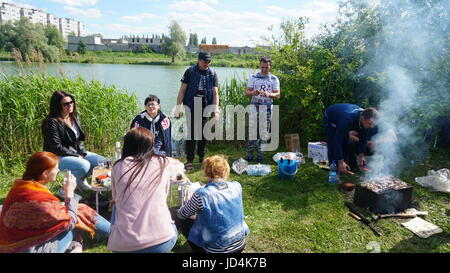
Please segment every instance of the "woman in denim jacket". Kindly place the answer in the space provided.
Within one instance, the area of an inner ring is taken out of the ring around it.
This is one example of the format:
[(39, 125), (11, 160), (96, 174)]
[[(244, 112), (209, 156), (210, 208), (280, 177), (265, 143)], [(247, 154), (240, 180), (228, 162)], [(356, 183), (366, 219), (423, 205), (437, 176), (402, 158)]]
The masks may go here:
[(213, 156), (205, 159), (203, 165), (204, 173), (210, 180), (206, 185), (195, 192), (186, 204), (177, 211), (178, 225), (185, 236), (194, 252), (225, 253), (239, 253), (243, 251), (245, 247), (245, 237), (249, 234), (250, 230), (244, 220), (244, 215), (242, 199), (242, 188), (239, 182), (225, 180), (229, 177), (230, 169), (229, 164), (223, 156)]

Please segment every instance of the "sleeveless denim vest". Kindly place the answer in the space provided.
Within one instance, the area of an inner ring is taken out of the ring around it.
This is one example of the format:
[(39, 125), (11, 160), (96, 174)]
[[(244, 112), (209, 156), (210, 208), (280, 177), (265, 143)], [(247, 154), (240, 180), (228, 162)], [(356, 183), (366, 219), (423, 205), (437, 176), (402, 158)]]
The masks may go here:
[[(198, 65), (194, 65), (189, 68), (190, 72), (190, 81), (183, 100), (183, 104), (187, 106), (191, 109), (193, 109), (194, 103), (194, 98), (198, 88), (202, 76), (198, 67)], [(204, 85), (205, 93), (206, 105), (212, 104), (213, 98), (214, 73), (215, 71), (208, 67), (205, 77)]]
[(224, 248), (237, 241), (241, 240), (251, 232), (244, 220), (244, 215), (242, 199), (242, 189), (240, 184), (236, 181), (230, 182), (226, 181), (222, 182), (217, 182), (209, 181), (206, 186), (196, 191), (201, 198), (203, 205), (203, 209), (199, 212), (195, 221), (189, 233), (188, 240), (201, 247)]

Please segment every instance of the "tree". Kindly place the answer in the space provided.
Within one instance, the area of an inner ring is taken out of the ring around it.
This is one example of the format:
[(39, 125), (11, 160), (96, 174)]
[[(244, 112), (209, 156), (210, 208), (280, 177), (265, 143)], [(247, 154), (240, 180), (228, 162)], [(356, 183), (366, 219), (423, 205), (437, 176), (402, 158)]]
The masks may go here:
[(193, 38), (193, 46), (198, 47), (199, 43), (198, 41), (198, 37), (197, 33), (194, 33)]
[(212, 42), (212, 44), (216, 45), (217, 43), (216, 37), (213, 37)]
[(140, 52), (144, 53), (148, 53), (153, 51), (151, 49), (148, 45), (144, 44), (140, 46)]
[(56, 32), (54, 28), (43, 26), (39, 24), (32, 24), (27, 18), (23, 18), (12, 23), (0, 23), (0, 47), (12, 52), (13, 48), (16, 53), (20, 53), (23, 60), (42, 62), (40, 61), (53, 62), (58, 61), (61, 53), (62, 45), (62, 39)]
[(87, 50), (86, 47), (86, 43), (82, 40), (80, 39), (78, 44), (77, 51), (78, 53), (83, 55), (85, 54)]
[(172, 21), (169, 27), (169, 36), (164, 38), (163, 50), (165, 54), (172, 58), (172, 63), (175, 62), (175, 58), (180, 57), (184, 57), (186, 51), (185, 47), (187, 38), (187, 36), (180, 26), (176, 21)]
[(50, 45), (56, 46), (59, 50), (63, 50), (64, 46), (64, 40), (61, 34), (56, 26), (52, 25), (48, 25), (44, 27), (45, 36), (47, 37), (47, 44)]

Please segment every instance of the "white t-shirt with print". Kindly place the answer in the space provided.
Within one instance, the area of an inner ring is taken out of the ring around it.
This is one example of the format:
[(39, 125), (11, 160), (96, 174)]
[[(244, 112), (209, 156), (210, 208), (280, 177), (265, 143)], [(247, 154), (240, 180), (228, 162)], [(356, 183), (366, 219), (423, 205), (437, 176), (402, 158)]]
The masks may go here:
[[(279, 90), (280, 87), (279, 80), (276, 76), (269, 73), (267, 76), (263, 76), (258, 71), (258, 73), (251, 76), (248, 81), (247, 87), (249, 88), (253, 88), (253, 90), (266, 91), (273, 94), (273, 90)], [(259, 103), (268, 104), (272, 104), (273, 100), (270, 98), (264, 97), (260, 95), (257, 95), (252, 97), (251, 103), (256, 104), (261, 104)]]

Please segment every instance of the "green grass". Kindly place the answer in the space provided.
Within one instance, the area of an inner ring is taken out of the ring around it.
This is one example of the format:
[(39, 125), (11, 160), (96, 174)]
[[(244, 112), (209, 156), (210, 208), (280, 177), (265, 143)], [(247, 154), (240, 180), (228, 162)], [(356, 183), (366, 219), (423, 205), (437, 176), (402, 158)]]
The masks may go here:
[[(309, 160), (300, 169), (297, 175), (292, 180), (280, 180), (277, 175), (276, 166), (271, 157), (274, 153), (266, 153), (265, 160), (272, 165), (273, 174), (263, 177), (251, 177), (245, 174), (239, 175), (232, 173), (230, 179), (239, 181), (243, 187), (245, 219), (251, 230), (245, 252), (296, 253), (364, 253), (372, 251), (368, 247), (369, 243), (376, 242), (381, 246), (381, 252), (408, 253), (441, 253), (450, 252), (450, 194), (431, 192), (413, 182), (415, 177), (424, 176), (428, 170), (448, 167), (450, 161), (445, 151), (433, 151), (430, 157), (420, 164), (414, 166), (400, 176), (402, 180), (414, 186), (413, 203), (430, 214), (424, 219), (441, 227), (445, 231), (426, 239), (421, 239), (400, 225), (401, 219), (382, 219), (373, 225), (384, 235), (376, 237), (368, 227), (348, 216), (348, 209), (343, 205), (348, 195), (327, 183), (327, 172), (317, 167)], [(207, 155), (220, 154), (227, 155), (230, 163), (245, 155), (242, 150), (237, 152), (235, 147), (217, 144), (208, 146)], [(84, 251), (89, 252), (109, 252), (106, 248), (107, 239), (98, 239), (90, 240), (86, 238)], [(202, 176), (200, 163), (194, 161), (194, 170), (189, 172), (188, 176), (191, 180), (206, 183), (207, 179)], [(6, 195), (11, 180), (21, 172), (0, 179), (1, 186), (0, 199)], [(179, 239), (172, 252), (189, 252), (190, 250), (183, 235), (179, 235)], [(341, 176), (344, 181), (357, 179), (350, 176)]]
[[(230, 179), (239, 181), (243, 187), (245, 219), (251, 230), (245, 252), (289, 252), (298, 253), (347, 252), (370, 252), (367, 248), (370, 243), (377, 242), (380, 246), (382, 252), (404, 252), (409, 253), (450, 252), (450, 194), (432, 192), (417, 185), (414, 181), (414, 177), (425, 176), (428, 170), (436, 170), (450, 167), (450, 159), (447, 152), (434, 149), (424, 161), (405, 167), (399, 178), (414, 186), (413, 203), (430, 214), (425, 219), (439, 226), (444, 232), (422, 240), (400, 225), (403, 220), (393, 219), (384, 219), (374, 224), (384, 236), (376, 237), (368, 227), (348, 216), (348, 210), (343, 203), (349, 196), (327, 182), (327, 172), (317, 167), (308, 160), (292, 180), (278, 180), (277, 167), (271, 158), (275, 152), (266, 153), (266, 161), (272, 166), (273, 174), (263, 177), (251, 177), (245, 174), (239, 175), (232, 173)], [(42, 142), (40, 130), (40, 123), (47, 111), (50, 94), (56, 89), (68, 89), (76, 96), (83, 125), (88, 137), (86, 142), (89, 150), (108, 156), (112, 154), (113, 143), (123, 136), (129, 121), (136, 112), (136, 98), (112, 87), (103, 86), (100, 82), (86, 82), (81, 79), (74, 80), (64, 79), (42, 75), (31, 75), (4, 78), (0, 79), (0, 194), (0, 204), (6, 196), (14, 179), (20, 177), (24, 170), (24, 162), (32, 152), (41, 149)], [(228, 157), (230, 164), (235, 160), (246, 155), (244, 142), (234, 143), (222, 141), (209, 144), (207, 155), (223, 154)], [(235, 80), (230, 82), (220, 95), (227, 95), (230, 103), (244, 103), (246, 98), (240, 97), (241, 83)], [(85, 252), (109, 252), (106, 248), (107, 239), (103, 238), (91, 240), (86, 237), (84, 248)], [(200, 163), (194, 161), (194, 170), (188, 173), (190, 180), (206, 183), (207, 179), (202, 176)], [(185, 237), (179, 234), (179, 239), (173, 252), (190, 252)], [(356, 177), (342, 176), (343, 181), (356, 181)]]

